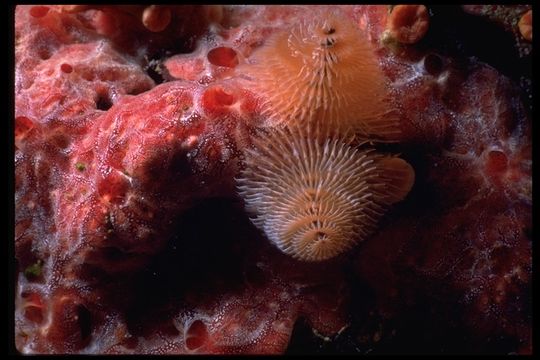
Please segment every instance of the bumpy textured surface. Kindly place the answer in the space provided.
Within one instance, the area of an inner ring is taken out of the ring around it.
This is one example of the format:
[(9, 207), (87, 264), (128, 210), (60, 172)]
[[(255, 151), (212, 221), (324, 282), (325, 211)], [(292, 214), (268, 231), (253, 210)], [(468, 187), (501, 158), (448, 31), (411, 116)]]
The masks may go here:
[[(286, 352), (295, 324), (304, 323), (323, 339), (348, 339), (354, 344), (344, 351), (383, 352), (411, 332), (408, 351), (421, 351), (413, 345), (433, 329), (459, 329), (469, 339), (466, 346), (441, 334), (443, 352), (461, 351), (531, 352), (531, 149), (530, 118), (514, 85), (493, 68), (472, 58), (457, 61), (422, 47), (385, 48), (379, 41), (388, 20), (387, 6), (345, 6), (341, 9), (376, 48), (378, 61), (391, 87), (393, 105), (398, 109), (403, 136), (400, 144), (388, 144), (414, 167), (417, 181), (407, 199), (383, 219), (378, 231), (347, 256), (322, 264), (303, 264), (280, 253), (252, 227), (235, 194), (234, 179), (242, 165), (242, 151), (252, 144), (253, 129), (265, 123), (261, 104), (268, 100), (238, 70), (272, 34), (317, 14), (311, 7), (242, 6), (238, 7), (174, 7), (167, 11), (135, 7), (65, 8), (57, 6), (17, 6), (15, 16), (15, 256), (17, 260), (15, 344), (22, 353), (275, 353)], [(151, 18), (171, 14), (170, 23), (162, 32)], [(407, 326), (425, 324), (413, 333)], [(412, 309), (423, 308), (416, 318)]]

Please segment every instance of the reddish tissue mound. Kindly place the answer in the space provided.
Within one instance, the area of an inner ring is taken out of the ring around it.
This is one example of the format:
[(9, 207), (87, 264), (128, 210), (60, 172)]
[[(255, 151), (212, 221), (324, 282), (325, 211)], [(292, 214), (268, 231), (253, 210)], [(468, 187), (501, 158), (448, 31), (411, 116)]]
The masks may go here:
[[(459, 305), (458, 317), (482, 350), (488, 337), (502, 337), (511, 342), (510, 351), (531, 352), (530, 286), (531, 268), (531, 156), (530, 121), (511, 83), (490, 67), (472, 60), (464, 66), (433, 53), (394, 54), (377, 42), (386, 22), (387, 8), (382, 6), (342, 7), (377, 46), (381, 65), (391, 83), (402, 121), (403, 141), (398, 148), (415, 169), (417, 182), (407, 200), (388, 215), (378, 232), (352, 253), (322, 264), (303, 264), (280, 253), (250, 225), (239, 204), (232, 202), (211, 207), (205, 205), (210, 198), (234, 197), (234, 181), (254, 129), (262, 121), (259, 97), (236, 70), (270, 34), (310, 13), (310, 8), (262, 6), (212, 8), (189, 6), (174, 8), (171, 24), (160, 32), (148, 31), (136, 17), (142, 10), (135, 7), (104, 7), (68, 13), (58, 6), (17, 6), (15, 30), (16, 71), (15, 82), (15, 184), (16, 198), (15, 251), (17, 270), (15, 329), (17, 349), (24, 353), (276, 353), (286, 351), (296, 321), (303, 317), (316, 332), (330, 337), (339, 336), (355, 308), (349, 293), (361, 281), (376, 291), (376, 301), (369, 311), (379, 313), (387, 321), (399, 317), (422, 296), (427, 296), (440, 313)], [(363, 344), (373, 347), (377, 339)]]
[[(379, 299), (386, 303), (382, 308), (391, 313), (395, 311), (396, 299), (409, 292), (408, 286), (418, 287), (421, 283), (436, 297), (447, 297), (464, 308), (463, 320), (475, 328), (476, 336), (511, 335), (517, 339), (516, 346), (525, 350), (529, 345), (530, 333), (530, 283), (532, 256), (529, 231), (532, 223), (530, 211), (531, 193), (530, 133), (513, 122), (513, 115), (521, 109), (512, 109), (512, 94), (508, 93), (508, 84), (491, 69), (481, 68), (460, 85), (463, 97), (473, 99), (470, 103), (448, 107), (456, 119), (445, 129), (444, 137), (448, 139), (436, 153), (429, 153), (418, 158), (416, 166), (424, 173), (416, 195), (421, 202), (412, 206), (407, 205), (402, 216), (389, 224), (361, 250), (357, 265), (360, 276), (373, 286)], [(480, 88), (485, 83), (494, 84), (492, 88)], [(427, 85), (418, 83), (418, 88)], [(434, 142), (442, 141), (433, 137)]]

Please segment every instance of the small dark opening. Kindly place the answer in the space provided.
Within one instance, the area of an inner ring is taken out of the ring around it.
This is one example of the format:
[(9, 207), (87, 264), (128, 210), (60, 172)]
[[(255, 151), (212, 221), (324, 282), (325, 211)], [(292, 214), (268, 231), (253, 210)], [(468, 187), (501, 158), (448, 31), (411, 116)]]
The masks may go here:
[(158, 73), (157, 66), (149, 64), (145, 69), (148, 75), (156, 84), (156, 85), (160, 84), (164, 82), (164, 79), (160, 71)]
[(432, 75), (435, 76), (439, 75), (443, 70), (444, 66), (443, 59), (442, 61), (441, 57), (435, 54), (428, 54), (424, 59), (424, 67), (427, 72)]
[(78, 305), (77, 309), (78, 323), (80, 328), (82, 341), (85, 341), (90, 337), (92, 329), (92, 323), (90, 311), (84, 306), (82, 305)]
[(316, 233), (316, 236), (315, 241), (321, 241), (325, 239), (326, 235), (324, 232), (320, 232), (320, 231)]
[(330, 34), (334, 34), (335, 33), (335, 29), (334, 28), (330, 28), (325, 30), (325, 34), (330, 35)]
[(108, 94), (99, 94), (96, 103), (96, 108), (99, 110), (106, 111), (111, 108), (113, 104)]

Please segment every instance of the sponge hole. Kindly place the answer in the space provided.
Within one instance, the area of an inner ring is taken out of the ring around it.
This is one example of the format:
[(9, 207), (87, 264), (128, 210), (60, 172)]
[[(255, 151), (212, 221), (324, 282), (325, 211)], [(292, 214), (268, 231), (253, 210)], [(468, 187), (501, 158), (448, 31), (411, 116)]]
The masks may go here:
[(423, 64), (426, 71), (428, 73), (433, 76), (438, 76), (444, 69), (444, 63), (442, 58), (436, 54), (428, 54), (424, 59)]
[(186, 347), (190, 350), (195, 350), (203, 346), (207, 342), (208, 338), (208, 331), (206, 326), (202, 320), (196, 320), (191, 324), (186, 333), (186, 341), (185, 339)]
[(81, 335), (81, 339), (84, 343), (89, 339), (92, 331), (92, 320), (90, 311), (86, 307), (82, 305), (77, 305), (77, 317)]
[(227, 67), (232, 68), (236, 67), (239, 63), (238, 57), (236, 52), (234, 49), (227, 47), (218, 47), (213, 49), (208, 52), (207, 57), (210, 63), (217, 66)]
[(49, 11), (49, 7), (45, 6), (33, 6), (30, 10), (30, 15), (35, 18), (41, 18), (45, 16), (46, 16)]
[(103, 93), (99, 93), (95, 102), (96, 102), (96, 108), (99, 110), (105, 111), (109, 110), (112, 106), (112, 101), (108, 93), (109, 92), (101, 92)]

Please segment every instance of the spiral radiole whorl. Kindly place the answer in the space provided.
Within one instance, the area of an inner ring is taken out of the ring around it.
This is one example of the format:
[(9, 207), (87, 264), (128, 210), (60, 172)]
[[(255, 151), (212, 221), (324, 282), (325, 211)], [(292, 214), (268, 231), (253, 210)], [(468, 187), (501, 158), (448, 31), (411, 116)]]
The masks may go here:
[(358, 150), (340, 137), (323, 139), (309, 136), (299, 128), (277, 128), (265, 133), (257, 140), (254, 148), (246, 152), (245, 167), (237, 181), (240, 195), (244, 200), (253, 222), (281, 251), (303, 261), (321, 261), (337, 256), (367, 237), (373, 230), (387, 203), (381, 191), (387, 181), (377, 165), (383, 157), (370, 150)]

